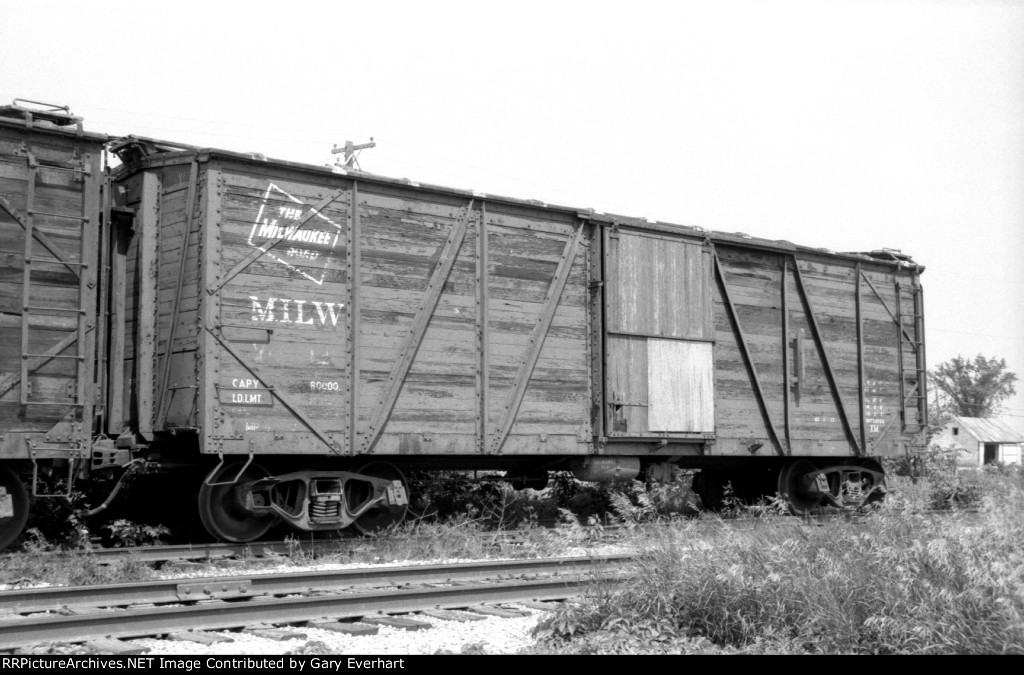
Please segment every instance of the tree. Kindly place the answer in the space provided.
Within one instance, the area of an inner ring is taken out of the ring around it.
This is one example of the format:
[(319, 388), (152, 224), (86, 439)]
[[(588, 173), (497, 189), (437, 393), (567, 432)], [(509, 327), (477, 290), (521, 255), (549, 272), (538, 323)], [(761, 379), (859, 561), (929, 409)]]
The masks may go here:
[(1016, 393), (1014, 385), (1018, 378), (1016, 374), (1007, 371), (1005, 359), (987, 358), (980, 354), (972, 360), (959, 356), (941, 364), (929, 373), (930, 383), (945, 395), (949, 414), (968, 417), (992, 417), (1000, 411), (1000, 403)]

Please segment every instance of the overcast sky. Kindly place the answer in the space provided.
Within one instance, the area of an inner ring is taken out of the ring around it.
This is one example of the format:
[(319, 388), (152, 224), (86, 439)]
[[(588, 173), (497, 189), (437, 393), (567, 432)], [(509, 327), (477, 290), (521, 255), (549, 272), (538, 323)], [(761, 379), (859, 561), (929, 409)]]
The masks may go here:
[[(722, 0), (486, 2), (191, 2), (72, 2), (0, 0), (0, 103), (20, 97), (69, 105), (92, 132), (145, 135), (317, 164), (329, 163), (334, 143), (377, 141), (358, 158), (363, 169), (380, 174), (765, 237), (840, 251), (897, 248), (924, 265), (929, 366), (959, 355), (1001, 356), (1024, 379), (1024, 0)], [(1024, 431), (1024, 380), (1007, 407), (1007, 419)]]

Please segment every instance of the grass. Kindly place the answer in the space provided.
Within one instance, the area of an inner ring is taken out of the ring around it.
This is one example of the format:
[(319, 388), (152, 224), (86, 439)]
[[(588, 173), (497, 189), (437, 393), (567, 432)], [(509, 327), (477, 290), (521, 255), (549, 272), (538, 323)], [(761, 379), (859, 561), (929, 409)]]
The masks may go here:
[[(450, 518), (416, 518), (381, 537), (314, 557), (299, 544), (282, 560), (295, 564), (562, 556), (571, 548), (593, 545), (594, 530), (579, 523), (596, 520), (598, 506), (611, 508), (631, 535), (628, 543), (640, 552), (637, 570), (621, 584), (596, 583), (590, 593), (540, 621), (532, 653), (586, 654), (619, 653), (800, 653), (885, 654), (1024, 653), (1024, 473), (1017, 467), (962, 471), (936, 460), (925, 477), (891, 476), (889, 497), (858, 522), (840, 516), (821, 526), (802, 526), (770, 503), (753, 509), (736, 505), (727, 515), (760, 515), (742, 529), (732, 518), (719, 516), (680, 517), (691, 509), (692, 495), (679, 485), (644, 493), (634, 485), (618, 491), (565, 484), (555, 491), (553, 504), (538, 505), (541, 496), (491, 490), (487, 503)], [(24, 554), (0, 561), (0, 581), (12, 583), (84, 584), (128, 581), (156, 576), (151, 567), (131, 558), (102, 566), (84, 551), (56, 552), (39, 537), (28, 542)], [(537, 513), (559, 515), (558, 529), (539, 528)], [(494, 530), (495, 524), (520, 530), (521, 536), (510, 540)], [(584, 517), (569, 509), (583, 504), (591, 511)], [(123, 532), (140, 537), (139, 530), (123, 525)], [(226, 573), (210, 565), (203, 573)]]
[(51, 586), (74, 586), (139, 581), (156, 577), (156, 572), (151, 565), (133, 556), (120, 558), (108, 564), (91, 555), (84, 549), (59, 549), (38, 535), (27, 542), (19, 554), (7, 556), (0, 561), (0, 583), (21, 587), (42, 585)]
[[(741, 530), (715, 517), (676, 522), (669, 526), (646, 531), (634, 541), (641, 553), (636, 573), (620, 586), (599, 585), (582, 602), (569, 604), (537, 626), (538, 653), (871, 653), (902, 654), (933, 653), (1024, 653), (1024, 477), (1018, 469), (935, 475), (919, 480), (896, 478), (890, 498), (859, 524), (838, 517), (825, 526), (793, 528), (793, 519), (773, 517), (764, 508), (754, 527)], [(978, 511), (959, 508), (964, 499), (936, 499), (941, 494), (969, 494)], [(944, 517), (924, 512), (938, 504), (951, 508)]]
[[(569, 549), (592, 546), (601, 532), (580, 525), (578, 519), (563, 509), (560, 527), (552, 529), (538, 525), (538, 497), (506, 489), (488, 490), (488, 499), (466, 513), (445, 518), (417, 518), (389, 530), (381, 536), (364, 539), (354, 546), (351, 541), (335, 543), (321, 540), (310, 546), (294, 534), (285, 539), (291, 544), (287, 555), (236, 560), (208, 560), (200, 563), (167, 561), (157, 570), (153, 565), (131, 556), (109, 560), (92, 556), (88, 529), (78, 520), (65, 536), (50, 541), (39, 529), (30, 530), (18, 554), (0, 558), (0, 583), (16, 586), (51, 585), (55, 586), (124, 583), (189, 573), (216, 576), (254, 570), (268, 572), (283, 565), (303, 566), (356, 563), (373, 564), (456, 559), (524, 559), (565, 555)], [(161, 542), (167, 531), (163, 528), (118, 520), (102, 527), (115, 544), (127, 546)], [(550, 513), (559, 513), (555, 506), (544, 506)], [(513, 527), (516, 537), (505, 536)]]

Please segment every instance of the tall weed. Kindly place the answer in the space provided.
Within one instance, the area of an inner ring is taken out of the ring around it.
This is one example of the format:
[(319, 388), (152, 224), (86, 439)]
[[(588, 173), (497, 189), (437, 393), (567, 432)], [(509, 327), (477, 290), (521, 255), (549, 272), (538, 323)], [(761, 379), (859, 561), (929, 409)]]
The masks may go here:
[(764, 515), (752, 529), (740, 529), (718, 518), (703, 518), (645, 532), (636, 542), (641, 552), (635, 572), (621, 586), (563, 610), (539, 625), (537, 635), (547, 646), (589, 653), (628, 653), (646, 642), (651, 652), (737, 650), (761, 652), (876, 653), (1024, 653), (1024, 491), (1018, 470), (992, 470), (964, 478), (979, 487), (979, 512), (952, 511), (946, 517), (920, 513), (920, 494), (895, 494), (859, 524), (838, 517), (824, 527), (802, 526), (794, 519)]

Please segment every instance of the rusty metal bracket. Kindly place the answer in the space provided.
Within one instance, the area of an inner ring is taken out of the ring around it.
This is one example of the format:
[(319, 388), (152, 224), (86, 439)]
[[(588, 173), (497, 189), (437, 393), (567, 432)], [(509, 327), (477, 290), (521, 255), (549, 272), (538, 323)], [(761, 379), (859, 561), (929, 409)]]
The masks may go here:
[(527, 350), (518, 370), (511, 395), (505, 407), (504, 413), (491, 444), (491, 452), (496, 454), (500, 452), (512, 428), (549, 329), (576, 256), (577, 251), (586, 223), (581, 220), (565, 247), (546, 297), (541, 314), (531, 334)]
[(804, 305), (814, 341), (822, 361), (827, 379), (845, 432), (857, 456), (863, 456), (864, 450), (852, 428), (846, 409), (839, 390), (838, 383), (831, 365), (814, 309), (804, 284), (798, 261), (795, 254), (792, 258), (793, 262), (794, 278), (796, 282), (798, 293)]
[(790, 449), (781, 439), (769, 412), (760, 380), (746, 341), (739, 319), (738, 313), (728, 293), (728, 287), (717, 251), (712, 251), (714, 263), (715, 275), (723, 301), (732, 324), (734, 328), (738, 346), (753, 386), (756, 399), (766, 427), (770, 435), (777, 454), (783, 456), (790, 454)]
[[(229, 271), (219, 283), (207, 289), (208, 295), (213, 295), (253, 262), (286, 238), (286, 235), (268, 241), (241, 260)], [(332, 193), (312, 207), (310, 212), (303, 217), (296, 225), (286, 228), (289, 234), (300, 230), (325, 208), (347, 192), (342, 188)]]
[[(286, 408), (329, 448), (333, 453), (340, 453), (340, 448), (331, 434), (320, 429), (316, 424), (300, 411), (299, 407), (277, 388), (270, 387), (269, 390), (272, 396), (281, 402), (284, 407)], [(223, 339), (207, 326), (206, 330), (217, 342), (227, 352), (244, 368), (250, 372), (253, 376), (261, 380), (264, 380), (256, 368), (247, 364), (241, 356)]]
[(362, 448), (364, 452), (371, 452), (391, 414), (406, 377), (425, 334), (428, 325), (437, 305), (465, 237), (474, 202), (472, 199), (458, 217), (441, 252), (426, 290), (426, 294), (411, 325), (410, 332), (385, 384), (385, 388), (363, 441)]
[(204, 484), (211, 487), (216, 486), (232, 485), (237, 483), (245, 471), (253, 461), (254, 455), (251, 451), (248, 455), (248, 458), (233, 480), (213, 483), (209, 482), (209, 477), (215, 475), (218, 470), (223, 466), (225, 462), (223, 452), (218, 452), (219, 463), (210, 473), (204, 481)]

